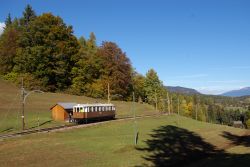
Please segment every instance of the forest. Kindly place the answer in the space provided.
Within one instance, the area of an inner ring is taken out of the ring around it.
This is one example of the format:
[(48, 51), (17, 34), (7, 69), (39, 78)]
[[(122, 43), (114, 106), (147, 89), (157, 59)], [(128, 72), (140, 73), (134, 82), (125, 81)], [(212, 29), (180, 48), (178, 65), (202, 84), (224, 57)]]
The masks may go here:
[(148, 103), (154, 106), (159, 112), (174, 113), (186, 116), (201, 121), (223, 124), (232, 125), (234, 121), (242, 121), (245, 127), (250, 127), (250, 106), (248, 97), (239, 98), (235, 98), (197, 94), (192, 95), (177, 93), (170, 93), (163, 84), (154, 69), (149, 69), (145, 75), (138, 73), (133, 66), (129, 58), (126, 54), (116, 43), (109, 41), (104, 41), (98, 46), (94, 32), (90, 33), (89, 37), (82, 36), (78, 39), (74, 34), (73, 27), (65, 23), (61, 17), (55, 16), (51, 13), (44, 13), (38, 16), (29, 4), (23, 11), (22, 17), (13, 19), (10, 13), (6, 18), (5, 23), (6, 27), (0, 37), (0, 77), (4, 79), (12, 82), (19, 86), (22, 78), (24, 82), (24, 86), (29, 89), (39, 89), (50, 92), (60, 92), (97, 98), (107, 98), (108, 94), (108, 86), (110, 89), (110, 93), (113, 100), (119, 100), (132, 101), (134, 92), (136, 102), (141, 103)]

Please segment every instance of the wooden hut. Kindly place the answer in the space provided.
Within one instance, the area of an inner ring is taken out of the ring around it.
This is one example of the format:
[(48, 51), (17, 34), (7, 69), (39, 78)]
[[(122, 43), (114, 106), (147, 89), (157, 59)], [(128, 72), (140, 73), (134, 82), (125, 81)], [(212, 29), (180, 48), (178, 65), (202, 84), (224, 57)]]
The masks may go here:
[(69, 115), (71, 114), (72, 116), (73, 112), (73, 106), (77, 105), (75, 104), (77, 103), (57, 103), (57, 104), (51, 107), (50, 109), (52, 113), (52, 116), (53, 120), (58, 121), (68, 121), (69, 119)]

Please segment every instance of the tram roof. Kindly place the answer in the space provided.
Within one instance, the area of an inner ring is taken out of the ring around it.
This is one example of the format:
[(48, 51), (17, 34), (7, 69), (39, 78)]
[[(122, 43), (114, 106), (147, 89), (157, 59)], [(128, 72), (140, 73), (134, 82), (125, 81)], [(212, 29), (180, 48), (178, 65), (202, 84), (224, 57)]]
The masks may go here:
[(95, 107), (98, 106), (96, 107), (103, 106), (114, 106), (114, 104), (110, 104), (106, 103), (105, 104), (99, 103), (96, 103), (92, 104), (78, 104), (73, 106), (76, 107)]

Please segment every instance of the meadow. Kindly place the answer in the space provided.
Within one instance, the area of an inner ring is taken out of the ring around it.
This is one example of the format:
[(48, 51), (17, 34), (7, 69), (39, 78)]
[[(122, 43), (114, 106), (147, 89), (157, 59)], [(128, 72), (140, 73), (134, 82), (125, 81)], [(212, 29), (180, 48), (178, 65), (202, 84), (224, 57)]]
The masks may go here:
[[(139, 118), (135, 120), (125, 120), (106, 122), (100, 125), (78, 129), (39, 134), (34, 134), (18, 138), (8, 139), (0, 141), (0, 166), (86, 166), (91, 167), (104, 166), (125, 167), (134, 166), (190, 166), (194, 167), (199, 166), (209, 166), (219, 165), (220, 167), (233, 166), (249, 166), (250, 160), (250, 134), (248, 130), (234, 128), (226, 126), (206, 123), (175, 115), (166, 115), (147, 118)], [(139, 132), (137, 145), (134, 144), (134, 135), (135, 129)]]
[[(59, 102), (65, 102), (88, 103), (106, 103), (107, 100), (100, 99), (96, 99), (83, 96), (78, 96), (61, 93), (46, 93), (33, 93), (28, 96), (26, 100), (25, 107), (25, 123), (26, 129), (36, 128), (38, 125), (42, 128), (45, 127), (49, 127), (68, 124), (64, 122), (56, 122), (52, 120), (50, 108)], [(21, 94), (21, 89), (16, 86), (10, 82), (5, 81), (0, 79), (0, 133), (5, 133), (17, 131), (21, 130)], [(116, 117), (119, 118), (133, 116), (131, 108), (134, 104), (132, 102), (118, 101), (110, 101), (116, 105), (117, 111)], [(157, 113), (152, 106), (147, 104), (143, 104), (135, 103), (134, 105), (136, 109), (136, 115), (148, 115)]]

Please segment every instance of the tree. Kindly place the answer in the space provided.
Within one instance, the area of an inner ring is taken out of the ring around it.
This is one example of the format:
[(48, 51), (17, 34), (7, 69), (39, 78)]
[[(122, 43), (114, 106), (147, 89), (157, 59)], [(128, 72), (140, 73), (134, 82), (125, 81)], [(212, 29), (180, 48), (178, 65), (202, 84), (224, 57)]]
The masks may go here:
[(12, 21), (10, 13), (9, 13), (5, 21), (5, 26), (7, 27), (11, 25), (12, 23)]
[(135, 95), (136, 101), (140, 102), (140, 100), (143, 101), (145, 101), (146, 96), (144, 86), (145, 81), (145, 77), (142, 75), (136, 72), (134, 72), (132, 76), (132, 80), (133, 90), (135, 93)]
[[(101, 83), (97, 81), (100, 77), (100, 72), (103, 67), (102, 66), (100, 57), (96, 55), (97, 49), (96, 41), (95, 38), (94, 33), (91, 33), (90, 37), (87, 41), (83, 36), (79, 38), (80, 49), (76, 59), (76, 63), (74, 67), (73, 66), (71, 74), (72, 72), (73, 81), (71, 87), (71, 92), (75, 94), (82, 95), (92, 96), (95, 97), (100, 96), (100, 89), (101, 85), (97, 86), (97, 82), (98, 84)], [(98, 93), (95, 93), (94, 89), (98, 88)], [(96, 82), (94, 85), (92, 83)]]
[(15, 64), (14, 62), (14, 58), (16, 57), (18, 47), (19, 47), (18, 41), (20, 37), (20, 31), (19, 31), (15, 21), (14, 20), (13, 24), (9, 24), (5, 29), (3, 33), (0, 37), (0, 74), (4, 75), (12, 71), (13, 68)]
[[(144, 84), (145, 93), (147, 100), (148, 103), (153, 104), (155, 105), (156, 109), (165, 110), (166, 105), (166, 101), (168, 101), (168, 105), (172, 104), (171, 103), (171, 101), (170, 94), (169, 96), (167, 90), (164, 86), (158, 76), (156, 72), (152, 69), (150, 69), (146, 74), (146, 76)], [(168, 106), (170, 110), (172, 106)]]
[(103, 42), (101, 46), (99, 47), (97, 52), (97, 56), (101, 58), (102, 66), (100, 79), (101, 79), (103, 84), (103, 88), (105, 92), (106, 95), (107, 93), (107, 88), (109, 83), (110, 87), (110, 91), (113, 95), (117, 94), (124, 99), (126, 99), (130, 94), (130, 88), (132, 84), (132, 79), (131, 77), (132, 73), (132, 69), (131, 64), (129, 59), (126, 55), (118, 46), (118, 45), (112, 42)]
[(34, 20), (36, 17), (36, 16), (35, 12), (29, 4), (28, 4), (25, 9), (23, 13), (23, 17), (21, 19), (21, 24), (27, 26), (28, 25), (30, 21)]
[(160, 93), (162, 85), (162, 82), (160, 81), (158, 76), (156, 72), (152, 69), (150, 69), (146, 74), (145, 82), (144, 83), (145, 93), (147, 97), (147, 101), (152, 104), (156, 103), (157, 98), (159, 93)]
[(19, 43), (20, 48), (18, 49), (16, 58), (15, 59), (15, 64), (14, 71), (20, 73), (29, 73), (42, 80), (44, 87), (48, 91), (62, 90), (66, 89), (71, 83), (71, 71), (72, 67), (75, 63), (73, 57), (78, 53), (79, 49), (79, 45), (75, 37), (71, 26), (66, 26), (62, 19), (60, 17), (56, 17), (49, 13), (45, 13), (33, 20), (31, 19), (33, 15), (28, 8), (26, 12), (27, 16), (25, 20), (28, 21), (27, 28), (22, 28), (22, 34), (20, 38)]

